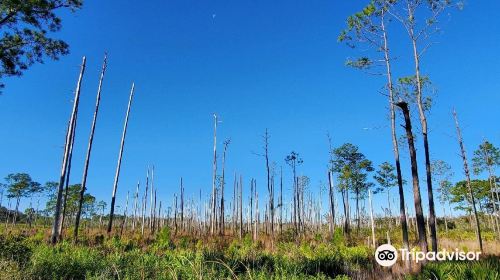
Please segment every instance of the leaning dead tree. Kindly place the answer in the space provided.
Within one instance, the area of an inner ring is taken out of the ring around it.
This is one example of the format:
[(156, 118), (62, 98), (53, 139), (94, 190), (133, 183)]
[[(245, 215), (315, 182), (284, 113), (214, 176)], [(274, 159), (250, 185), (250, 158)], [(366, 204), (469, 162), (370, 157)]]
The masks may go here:
[(416, 222), (417, 224), (418, 240), (421, 251), (426, 253), (428, 249), (427, 242), (427, 238), (425, 224), (422, 207), (421, 197), (420, 192), (417, 161), (416, 152), (415, 148), (409, 109), (407, 103), (403, 101), (396, 103), (396, 106), (400, 107), (403, 113), (405, 123), (404, 127), (406, 131), (406, 135), (408, 143), (411, 162), (411, 170), (413, 182), (413, 189), (415, 209)]
[(457, 134), (457, 139), (459, 143), (463, 165), (464, 172), (466, 176), (466, 183), (469, 194), (469, 196), (475, 219), (475, 230), (477, 238), (478, 245), (482, 253), (483, 249), (481, 231), (478, 215), (476, 207), (475, 198), (471, 186), (470, 174), (468, 165), (466, 153), (460, 128), (458, 121), (457, 115), (455, 110), (453, 110), (453, 115), (455, 122)]
[(84, 165), (84, 169), (82, 179), (81, 189), (79, 195), (78, 208), (75, 221), (74, 236), (75, 243), (78, 239), (78, 233), (80, 222), (83, 204), (85, 191), (86, 191), (86, 186), (88, 170), (94, 135), (96, 125), (100, 102), (102, 86), (103, 80), (107, 65), (107, 55), (105, 55), (103, 63), (97, 91), (96, 102), (90, 133), (89, 141)]
[(109, 233), (111, 233), (113, 220), (115, 203), (119, 177), (120, 171), (123, 152), (125, 140), (126, 133), (128, 125), (129, 115), (134, 92), (134, 87), (136, 86), (132, 83), (127, 110), (125, 120), (122, 136), (121, 141), (117, 167), (115, 175), (114, 183), (111, 202), (109, 220), (107, 231)]
[[(75, 135), (77, 119), (77, 114), (74, 120), (74, 122), (72, 139), (71, 139), (69, 151), (69, 157), (67, 170), (65, 182), (65, 187), (63, 199), (63, 206), (61, 216), (61, 220), (59, 224), (59, 239), (63, 239), (63, 233), (64, 227), (67, 208), (67, 204), (69, 188), (69, 183), (71, 171), (73, 154), (74, 145), (75, 139)], [(77, 108), (77, 112), (78, 114), (78, 110)]]
[(65, 181), (68, 164), (71, 141), (73, 138), (75, 121), (78, 109), (80, 94), (81, 85), (85, 69), (86, 62), (86, 58), (83, 56), (78, 80), (75, 92), (75, 95), (73, 104), (73, 108), (69, 123), (68, 132), (66, 136), (66, 142), (64, 150), (62, 165), (59, 184), (57, 193), (57, 197), (55, 209), (54, 220), (51, 236), (51, 243), (54, 244), (58, 241), (60, 234), (60, 230), (59, 225), (61, 221), (61, 216), (63, 193), (63, 189)]

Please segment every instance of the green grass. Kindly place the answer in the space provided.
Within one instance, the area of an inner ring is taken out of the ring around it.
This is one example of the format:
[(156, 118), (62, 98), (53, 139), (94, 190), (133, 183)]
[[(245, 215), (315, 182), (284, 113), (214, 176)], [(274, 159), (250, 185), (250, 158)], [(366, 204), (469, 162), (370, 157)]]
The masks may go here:
[(346, 275), (355, 275), (372, 269), (370, 249), (363, 247), (347, 247), (326, 243), (298, 245), (290, 242), (278, 243), (273, 253), (266, 251), (261, 243), (252, 241), (249, 237), (239, 240), (235, 240), (226, 245), (206, 245), (200, 240), (191, 239), (187, 237), (181, 238), (174, 244), (166, 232), (158, 235), (157, 239), (147, 246), (138, 243), (132, 239), (122, 241), (117, 238), (106, 239), (102, 244), (93, 246), (77, 245), (66, 242), (62, 242), (55, 246), (48, 245), (37, 237), (7, 236), (0, 236), (0, 268), (7, 272), (0, 278), (5, 279), (178, 279), (348, 279)]
[[(77, 245), (67, 242), (61, 242), (55, 246), (48, 245), (43, 234), (37, 233), (26, 235), (0, 234), (0, 279), (158, 279), (291, 279), (383, 279), (387, 277), (402, 278), (398, 275), (391, 275), (389, 270), (382, 269), (373, 262), (373, 249), (363, 246), (345, 246), (345, 240), (339, 235), (331, 241), (326, 241), (320, 235), (299, 244), (286, 239), (276, 242), (273, 249), (259, 241), (255, 242), (247, 235), (242, 240), (217, 237), (206, 240), (184, 235), (172, 240), (169, 230), (165, 228), (153, 238), (142, 239), (139, 235), (124, 235), (121, 239), (117, 237), (108, 238), (99, 234), (92, 236), (82, 236), (82, 242)], [(500, 266), (498, 257), (489, 257), (476, 262), (436, 262), (428, 263), (419, 275), (407, 277), (414, 280), (435, 279), (500, 279)]]
[(455, 261), (433, 262), (426, 265), (418, 276), (409, 277), (409, 279), (418, 280), (459, 280), (463, 279), (492, 280), (500, 279), (500, 261), (498, 257), (490, 257), (477, 261)]

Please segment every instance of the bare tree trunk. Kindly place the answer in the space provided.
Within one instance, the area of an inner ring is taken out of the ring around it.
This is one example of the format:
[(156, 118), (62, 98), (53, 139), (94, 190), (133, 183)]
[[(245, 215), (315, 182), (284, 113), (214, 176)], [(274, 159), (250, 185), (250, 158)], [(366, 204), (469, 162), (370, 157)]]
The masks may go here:
[[(496, 191), (496, 184), (491, 165), (488, 165), (489, 180), (490, 188), (491, 200), (493, 205), (494, 219), (494, 230), (497, 234), (497, 240), (500, 234), (500, 229), (498, 221), (497, 201), (495, 199), (493, 190), (495, 189)], [(489, 161), (488, 156), (486, 153), (486, 159), (487, 163)]]
[(236, 171), (234, 175), (233, 194), (233, 200), (232, 219), (232, 231), (233, 235), (236, 235), (236, 230), (237, 222), (236, 218), (237, 216), (237, 198), (236, 194), (237, 186), (238, 182), (236, 173)]
[(330, 212), (330, 224), (331, 234), (332, 238), (334, 238), (335, 228), (335, 214), (334, 199), (334, 195), (333, 184), (332, 175), (331, 171), (328, 172), (329, 192)]
[(239, 221), (240, 219), (239, 228), (239, 234), (240, 240), (243, 236), (243, 223), (242, 206), (242, 196), (243, 182), (241, 174), (240, 176), (239, 193)]
[(184, 231), (184, 191), (183, 180), (181, 176), (180, 183), (180, 215), (181, 223), (180, 221), (181, 227), (181, 231)]
[(177, 220), (177, 196), (175, 193), (174, 198), (175, 199), (174, 206), (174, 236), (178, 235), (177, 234), (178, 229)]
[(148, 221), (148, 226), (150, 230), (150, 235), (152, 232), (153, 221), (154, 205), (154, 195), (155, 191), (154, 182), (154, 165), (153, 165), (151, 170), (151, 174), (150, 201), (150, 205)]
[(376, 247), (375, 230), (375, 226), (373, 214), (372, 199), (372, 197), (371, 190), (368, 190), (369, 198), (370, 216), (371, 225), (372, 241), (372, 245), (374, 249)]
[(57, 196), (54, 218), (54, 223), (52, 228), (51, 239), (51, 243), (54, 244), (58, 241), (60, 233), (59, 230), (60, 217), (62, 204), (62, 198), (64, 181), (66, 174), (67, 163), (69, 156), (69, 150), (70, 142), (73, 137), (73, 132), (74, 120), (76, 117), (77, 112), (79, 103), (80, 91), (83, 75), (85, 70), (86, 58), (83, 56), (81, 68), (75, 92), (74, 102), (71, 117), (69, 122), (70, 124), (66, 138), (66, 142), (63, 159), (60, 178)]
[(266, 167), (267, 179), (267, 186), (269, 198), (269, 217), (271, 236), (272, 234), (271, 239), (274, 240), (274, 204), (273, 185), (271, 181), (271, 174), (269, 162), (269, 148), (268, 150), (270, 136), (269, 135), (268, 130), (266, 127), (264, 138), (264, 154)]
[(113, 217), (114, 213), (114, 209), (116, 197), (116, 191), (117, 191), (119, 175), (120, 171), (123, 152), (125, 139), (128, 123), (129, 115), (131, 107), (131, 104), (134, 92), (134, 83), (132, 83), (132, 87), (130, 93), (125, 121), (123, 131), (120, 148), (117, 166), (114, 182), (113, 190), (112, 195), (109, 220), (107, 231), (109, 235), (110, 234), (112, 230)]
[(259, 210), (258, 197), (258, 193), (257, 190), (255, 194), (256, 204), (256, 213), (255, 222), (254, 235), (254, 239), (255, 241), (258, 240), (259, 228)]
[(107, 55), (105, 54), (98, 86), (98, 90), (97, 92), (95, 109), (92, 122), (89, 140), (84, 166), (84, 170), (83, 172), (81, 188), (79, 196), (78, 208), (76, 217), (75, 221), (74, 238), (74, 242), (78, 242), (78, 233), (81, 216), (84, 196), (86, 190), (86, 186), (88, 170), (94, 135), (97, 119), (98, 112), (100, 103), (101, 93), (103, 80), (107, 65)]
[(128, 210), (129, 193), (129, 191), (127, 191), (127, 192), (126, 199), (126, 203), (125, 208), (124, 215), (120, 231), (120, 239), (122, 235), (123, 233), (125, 227), (126, 229), (126, 225)]
[[(250, 218), (249, 220), (250, 228), (249, 230), (253, 232), (254, 229), (253, 224), (254, 222), (253, 217), (254, 219), (253, 212), (253, 207), (254, 185), (254, 180), (252, 177), (250, 185), (251, 188), (250, 191), (250, 201), (249, 206), (250, 215), (249, 213)], [(254, 235), (255, 234), (251, 235), (254, 236)]]
[(418, 171), (417, 161), (413, 135), (412, 130), (409, 108), (407, 102), (400, 102), (396, 104), (403, 112), (405, 123), (404, 127), (406, 131), (409, 148), (411, 163), (411, 167), (413, 183), (413, 189), (415, 208), (416, 221), (417, 225), (419, 246), (420, 246), (422, 252), (427, 253), (428, 249), (426, 236), (425, 221), (423, 215), (419, 184)]
[(464, 172), (466, 176), (466, 182), (469, 193), (470, 198), (474, 214), (476, 226), (475, 228), (477, 239), (478, 245), (482, 253), (483, 249), (481, 231), (478, 215), (477, 213), (475, 200), (470, 181), (470, 176), (465, 148), (463, 142), (462, 136), (458, 121), (457, 115), (455, 109), (453, 112), (457, 133), (457, 136), (461, 152), (463, 163)]
[(282, 167), (280, 167), (280, 234), (284, 233), (283, 232), (283, 206), (284, 208), (283, 199), (283, 174)]
[(141, 235), (144, 235), (145, 219), (146, 212), (147, 206), (147, 198), (149, 183), (149, 166), (148, 166), (146, 179), (145, 190), (143, 198), (141, 213), (142, 218), (141, 229)]
[(217, 124), (217, 116), (218, 115), (214, 114), (214, 135), (213, 156), (213, 179), (212, 186), (211, 215), (211, 219), (210, 223), (211, 223), (210, 231), (213, 236), (215, 229), (216, 206), (216, 185), (217, 163), (217, 157), (216, 148), (217, 144), (216, 140)]
[(224, 235), (224, 229), (225, 225), (224, 216), (224, 206), (225, 208), (224, 201), (224, 196), (225, 176), (225, 165), (227, 148), (230, 142), (231, 141), (227, 140), (224, 143), (223, 153), (222, 162), (221, 186), (221, 190), (220, 209), (220, 231), (221, 235)]
[[(65, 221), (67, 206), (68, 193), (70, 176), (71, 171), (73, 150), (74, 146), (75, 136), (77, 117), (77, 114), (74, 119), (73, 132), (73, 136), (70, 143), (70, 148), (69, 155), (68, 164), (65, 182), (65, 190), (63, 202), (63, 207), (61, 217), (61, 221), (59, 225), (59, 239), (61, 240), (63, 237), (63, 232)], [(77, 108), (77, 112), (78, 114), (78, 110)]]

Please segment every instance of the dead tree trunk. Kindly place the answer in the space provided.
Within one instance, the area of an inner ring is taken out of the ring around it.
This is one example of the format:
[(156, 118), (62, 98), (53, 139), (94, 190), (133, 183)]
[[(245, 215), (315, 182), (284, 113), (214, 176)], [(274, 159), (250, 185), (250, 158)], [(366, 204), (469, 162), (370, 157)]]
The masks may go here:
[(118, 160), (116, 172), (115, 176), (113, 189), (110, 210), (109, 221), (107, 230), (108, 234), (110, 234), (112, 230), (113, 217), (114, 213), (114, 209), (116, 197), (116, 192), (117, 190), (120, 171), (123, 152), (126, 133), (127, 129), (130, 110), (134, 92), (134, 83), (132, 83), (132, 87), (130, 93), (128, 105), (125, 120), (121, 142)]
[(241, 175), (240, 174), (239, 192), (239, 202), (238, 207), (239, 205), (239, 222), (240, 220), (239, 227), (239, 234), (240, 240), (243, 236), (243, 225), (242, 202), (242, 198), (243, 180)]
[[(69, 157), (67, 170), (65, 184), (65, 189), (63, 203), (63, 207), (61, 217), (61, 221), (59, 225), (59, 239), (61, 240), (63, 237), (63, 233), (64, 227), (67, 208), (67, 203), (69, 188), (69, 183), (71, 171), (72, 163), (73, 147), (74, 149), (75, 133), (76, 129), (77, 115), (76, 115), (74, 120), (73, 131), (73, 136), (71, 140), (70, 147)], [(78, 114), (78, 110), (77, 108), (77, 112)]]
[(283, 206), (284, 208), (283, 199), (283, 174), (282, 167), (280, 167), (280, 203), (279, 201), (280, 207), (280, 222), (279, 220), (280, 226), (280, 234), (284, 233), (283, 232)]
[(180, 183), (180, 217), (181, 231), (185, 230), (184, 229), (184, 191), (183, 180), (181, 176)]
[(139, 192), (140, 182), (138, 181), (136, 189), (136, 192), (134, 198), (134, 207), (133, 214), (132, 227), (132, 231), (135, 231), (136, 224), (138, 221), (137, 217), (138, 215), (138, 208)]
[(269, 211), (270, 229), (272, 237), (271, 237), (273, 241), (274, 238), (274, 194), (273, 185), (271, 181), (271, 172), (269, 162), (269, 141), (270, 135), (269, 137), (268, 129), (265, 130), (264, 141), (264, 154), (266, 167), (267, 179), (267, 186), (269, 198)]
[(463, 166), (464, 172), (466, 176), (466, 182), (469, 193), (470, 200), (472, 205), (476, 226), (475, 227), (478, 245), (482, 253), (483, 249), (481, 231), (478, 215), (477, 213), (475, 199), (474, 194), (472, 190), (470, 176), (465, 148), (463, 142), (462, 136), (458, 121), (457, 115), (455, 109), (453, 112), (457, 133), (457, 137), (459, 144), (461, 152), (461, 156), (463, 161)]
[(146, 180), (145, 188), (141, 210), (141, 216), (142, 220), (141, 227), (141, 235), (144, 235), (145, 219), (146, 212), (147, 206), (147, 198), (149, 183), (149, 167), (148, 165)]
[(250, 211), (249, 215), (250, 217), (249, 221), (250, 231), (254, 232), (253, 231), (254, 229), (253, 225), (254, 221), (253, 211), (254, 205), (253, 206), (254, 188), (254, 180), (252, 177), (250, 184), (250, 201), (249, 205), (250, 207), (249, 211)]
[(371, 226), (372, 240), (372, 245), (374, 249), (376, 247), (375, 230), (375, 226), (373, 214), (372, 199), (372, 197), (371, 190), (368, 190), (369, 199), (370, 215)]
[(225, 220), (224, 219), (224, 206), (225, 208), (224, 201), (224, 196), (225, 176), (225, 164), (226, 158), (227, 148), (230, 142), (230, 140), (225, 140), (224, 143), (223, 151), (222, 164), (221, 185), (221, 189), (220, 208), (220, 219), (219, 217), (220, 225), (220, 235), (224, 235)]
[(129, 195), (129, 191), (127, 191), (126, 199), (126, 203), (124, 213), (124, 215), (120, 231), (120, 239), (123, 234), (124, 229), (126, 229), (127, 216), (128, 212), (128, 207)]
[(330, 214), (330, 223), (331, 235), (332, 239), (334, 237), (335, 227), (335, 216), (334, 197), (333, 183), (331, 171), (328, 172), (329, 192)]
[(216, 206), (216, 185), (217, 163), (217, 157), (216, 148), (217, 144), (216, 140), (217, 126), (217, 116), (218, 115), (214, 114), (214, 135), (213, 156), (213, 174), (212, 191), (211, 208), (210, 229), (211, 234), (213, 235), (215, 231)]
[(419, 245), (422, 251), (422, 252), (426, 253), (428, 251), (426, 235), (425, 222), (422, 209), (421, 197), (420, 192), (417, 161), (413, 135), (412, 130), (409, 108), (407, 102), (400, 102), (395, 105), (399, 106), (403, 112), (404, 117), (405, 121), (405, 127), (408, 142), (411, 162), (411, 167), (413, 183), (413, 189), (415, 209), (415, 213), (417, 226)]
[(150, 210), (148, 222), (148, 226), (150, 230), (150, 233), (152, 233), (152, 227), (153, 223), (152, 218), (153, 220), (154, 206), (154, 191), (155, 193), (154, 184), (154, 166), (153, 164), (151, 171), (151, 179), (150, 198)]
[(52, 228), (51, 239), (51, 243), (54, 244), (58, 241), (60, 233), (59, 230), (59, 226), (61, 219), (60, 214), (61, 216), (62, 199), (64, 182), (66, 174), (67, 164), (69, 156), (69, 150), (70, 142), (73, 137), (74, 129), (73, 131), (74, 121), (76, 117), (79, 103), (80, 91), (82, 81), (85, 69), (86, 59), (87, 58), (83, 57), (79, 76), (76, 88), (72, 113), (69, 121), (70, 125), (66, 138), (66, 142), (63, 159), (60, 178), (58, 189), (55, 211), (54, 218), (54, 223)]
[(82, 179), (82, 183), (80, 192), (79, 197), (78, 208), (76, 217), (75, 221), (74, 238), (74, 242), (78, 242), (78, 233), (83, 203), (85, 191), (86, 191), (86, 186), (88, 170), (94, 135), (96, 125), (100, 102), (102, 86), (103, 80), (107, 65), (107, 55), (105, 55), (100, 76), (97, 93), (95, 109), (92, 123), (91, 127), (89, 140), (84, 167)]

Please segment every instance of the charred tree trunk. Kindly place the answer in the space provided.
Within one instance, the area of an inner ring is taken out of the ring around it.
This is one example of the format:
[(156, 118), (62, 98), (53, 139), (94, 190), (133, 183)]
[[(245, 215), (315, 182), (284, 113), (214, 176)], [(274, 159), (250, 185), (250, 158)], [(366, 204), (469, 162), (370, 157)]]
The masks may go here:
[(406, 132), (410, 155), (411, 163), (411, 167), (413, 183), (413, 189), (415, 208), (416, 221), (417, 225), (418, 237), (419, 245), (422, 251), (426, 253), (428, 251), (426, 235), (425, 222), (423, 214), (422, 207), (420, 192), (417, 161), (413, 135), (412, 130), (409, 108), (407, 102), (400, 102), (395, 105), (401, 108), (404, 116), (405, 122), (405, 127)]

